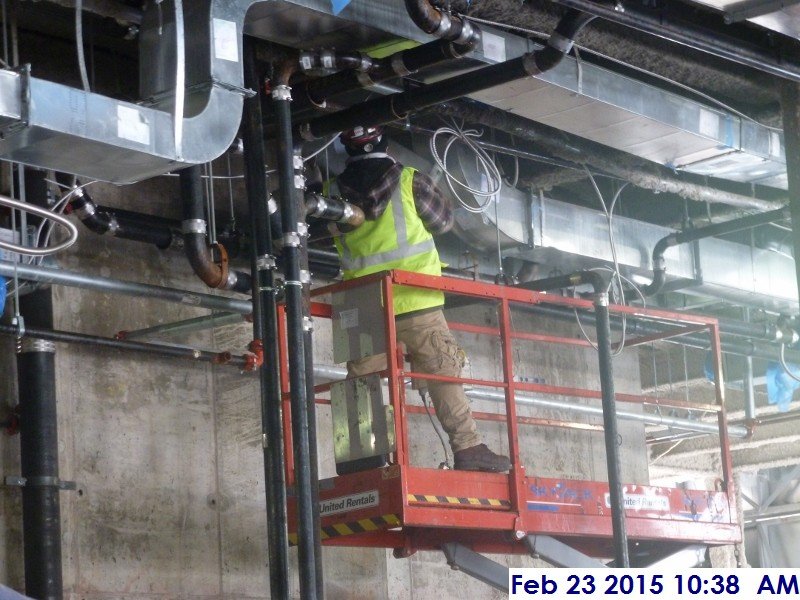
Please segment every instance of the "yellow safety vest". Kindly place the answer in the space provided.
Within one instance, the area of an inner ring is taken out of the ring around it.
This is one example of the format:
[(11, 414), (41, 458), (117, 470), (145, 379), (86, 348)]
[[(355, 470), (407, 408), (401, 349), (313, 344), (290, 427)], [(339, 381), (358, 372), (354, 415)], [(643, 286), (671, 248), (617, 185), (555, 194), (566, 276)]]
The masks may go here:
[[(395, 269), (438, 276), (441, 276), (441, 262), (432, 236), (426, 229), (416, 210), (413, 195), (412, 183), (415, 169), (406, 166), (402, 171), (399, 184), (394, 191), (388, 205), (381, 216), (375, 220), (368, 220), (354, 230), (337, 237), (334, 241), (340, 257), (345, 281), (382, 271)], [(395, 316), (444, 305), (444, 294), (439, 291), (394, 285), (393, 290), (393, 304)], [(324, 184), (332, 195), (339, 195), (336, 181)]]

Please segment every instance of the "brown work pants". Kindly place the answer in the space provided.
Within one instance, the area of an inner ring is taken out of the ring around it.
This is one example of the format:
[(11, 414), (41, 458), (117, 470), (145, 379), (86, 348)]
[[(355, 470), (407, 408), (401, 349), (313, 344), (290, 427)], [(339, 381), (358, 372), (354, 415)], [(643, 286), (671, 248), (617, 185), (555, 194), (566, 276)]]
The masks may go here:
[[(435, 310), (417, 315), (398, 318), (396, 322), (397, 340), (403, 343), (411, 359), (411, 370), (421, 373), (459, 377), (465, 360), (465, 355), (450, 331), (442, 311)], [(418, 386), (426, 385), (437, 416), (448, 436), (454, 453), (481, 443), (462, 384), (430, 381), (417, 381)], [(358, 376), (386, 369), (386, 354), (379, 354), (348, 363), (348, 377)]]

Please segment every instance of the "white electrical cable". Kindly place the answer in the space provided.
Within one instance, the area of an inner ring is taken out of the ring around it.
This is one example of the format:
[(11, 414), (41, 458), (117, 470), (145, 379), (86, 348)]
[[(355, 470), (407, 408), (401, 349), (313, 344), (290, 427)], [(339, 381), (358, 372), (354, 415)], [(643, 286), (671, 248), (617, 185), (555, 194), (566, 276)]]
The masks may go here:
[[(454, 123), (453, 127), (441, 127), (434, 132), (430, 139), (430, 148), (432, 156), (444, 175), (451, 192), (465, 210), (471, 213), (477, 214), (485, 212), (502, 189), (502, 177), (496, 165), (487, 152), (472, 140), (482, 137), (482, 132), (475, 130), (463, 130)], [(447, 168), (447, 161), (450, 150), (458, 141), (468, 147), (474, 154), (479, 171), (485, 178), (488, 189), (476, 189), (452, 175)], [(477, 207), (463, 200), (456, 189), (456, 185), (471, 193), (477, 198), (485, 198), (485, 201), (479, 203)], [(445, 143), (443, 153), (439, 154), (437, 147), (437, 138), (443, 135), (450, 135), (449, 139)]]
[(55, 246), (47, 248), (39, 248), (31, 247), (0, 241), (0, 248), (26, 256), (48, 256), (65, 250), (74, 244), (78, 238), (78, 231), (76, 226), (66, 218), (49, 210), (37, 207), (8, 197), (0, 195), (0, 206), (4, 206), (41, 217), (65, 228), (69, 232), (69, 237), (63, 242)]
[(779, 356), (781, 365), (786, 373), (794, 380), (800, 382), (800, 377), (796, 376), (791, 370), (786, 362), (785, 357), (785, 350), (786, 344), (780, 344), (780, 352)]
[(75, 26), (78, 64), (79, 68), (82, 85), (85, 92), (91, 92), (90, 87), (87, 70), (85, 57), (82, 14), (83, 10), (83, 4), (82, 0), (76, 0), (75, 5)]

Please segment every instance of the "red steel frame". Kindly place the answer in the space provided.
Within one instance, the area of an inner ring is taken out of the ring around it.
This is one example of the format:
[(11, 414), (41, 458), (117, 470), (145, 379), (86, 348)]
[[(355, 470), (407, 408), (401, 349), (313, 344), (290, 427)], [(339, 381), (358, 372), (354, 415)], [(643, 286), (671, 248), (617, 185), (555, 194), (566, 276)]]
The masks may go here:
[[(607, 483), (540, 477), (526, 471), (519, 458), (519, 425), (553, 426), (602, 432), (600, 425), (516, 416), (515, 391), (585, 398), (600, 398), (600, 391), (514, 381), (512, 342), (517, 339), (550, 343), (586, 346), (586, 340), (511, 331), (511, 305), (545, 303), (580, 309), (592, 309), (589, 301), (466, 280), (390, 271), (313, 290), (314, 297), (380, 281), (383, 297), (387, 368), (379, 374), (388, 379), (389, 399), (395, 413), (396, 447), (390, 466), (327, 479), (320, 486), (321, 503), (374, 493), (367, 506), (322, 513), (323, 542), (327, 545), (394, 548), (396, 556), (406, 556), (419, 549), (439, 549), (445, 541), (461, 542), (482, 553), (520, 553), (528, 551), (520, 541), (527, 533), (552, 535), (589, 554), (610, 557), (612, 534)], [(710, 405), (617, 393), (618, 401), (717, 412), (722, 471), (717, 490), (709, 491), (647, 486), (625, 485), (625, 495), (640, 505), (626, 511), (628, 539), (639, 542), (728, 544), (741, 542), (726, 423), (719, 331), (716, 319), (674, 312), (613, 305), (610, 313), (648, 319), (675, 326), (659, 335), (627, 340), (626, 347), (700, 331), (708, 331), (714, 361), (716, 404)], [(504, 382), (445, 377), (405, 371), (397, 344), (392, 302), (393, 285), (405, 285), (497, 301), (500, 326), (496, 328), (450, 323), (452, 330), (499, 336), (502, 341)], [(407, 415), (425, 412), (423, 407), (406, 404), (404, 380), (408, 378), (462, 382), (504, 390), (505, 414), (473, 412), (475, 419), (508, 423), (508, 448), (514, 464), (509, 474), (451, 471), (410, 466)], [(294, 485), (285, 321), (283, 307), (278, 307), (287, 485)], [(315, 317), (331, 318), (331, 306), (313, 301), (312, 312)], [(289, 533), (296, 533), (295, 506), (289, 493)], [(316, 394), (329, 390), (330, 383), (316, 386)]]

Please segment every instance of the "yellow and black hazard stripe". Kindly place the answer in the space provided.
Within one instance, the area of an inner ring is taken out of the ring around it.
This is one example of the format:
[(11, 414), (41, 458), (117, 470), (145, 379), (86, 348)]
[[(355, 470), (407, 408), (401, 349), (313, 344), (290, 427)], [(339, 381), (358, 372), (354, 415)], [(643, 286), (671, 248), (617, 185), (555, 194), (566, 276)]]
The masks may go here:
[[(388, 514), (382, 516), (362, 519), (347, 523), (340, 523), (321, 527), (321, 538), (323, 541), (331, 538), (370, 532), (388, 528), (397, 527), (401, 525), (399, 517), (394, 514)], [(297, 545), (297, 533), (289, 533), (289, 541), (290, 545)]]
[(467, 506), (494, 507), (510, 507), (511, 503), (507, 500), (490, 498), (459, 497), (432, 495), (408, 494), (407, 497), (409, 503), (443, 504)]

